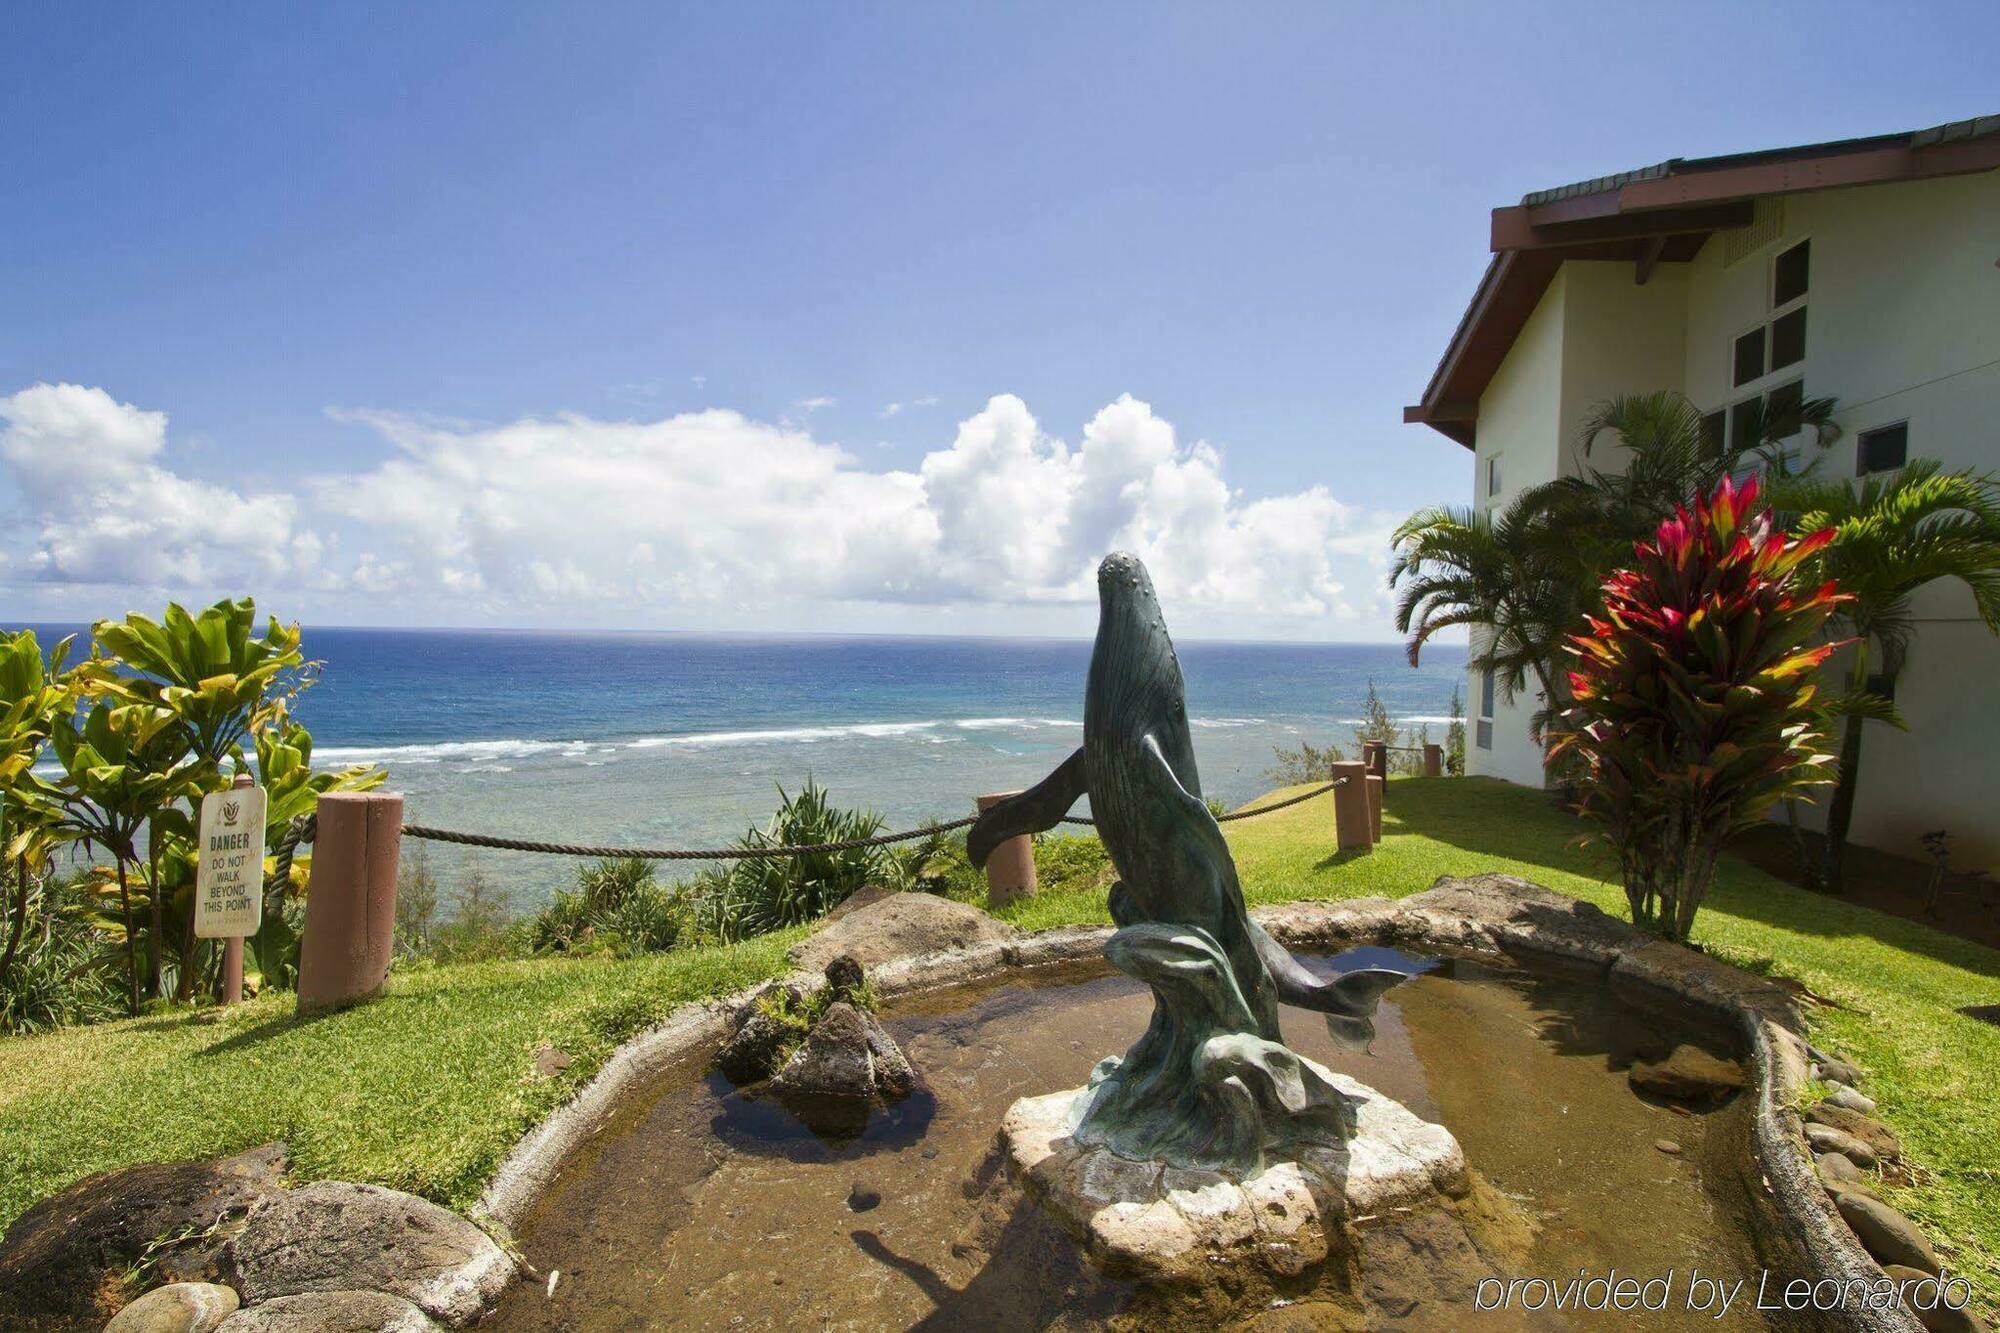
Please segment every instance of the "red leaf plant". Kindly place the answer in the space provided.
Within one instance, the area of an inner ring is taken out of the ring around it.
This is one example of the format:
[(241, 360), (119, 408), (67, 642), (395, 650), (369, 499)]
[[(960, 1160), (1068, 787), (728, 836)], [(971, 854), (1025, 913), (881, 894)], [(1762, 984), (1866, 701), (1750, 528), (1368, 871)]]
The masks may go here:
[(1815, 641), (1836, 606), (1847, 599), (1831, 582), (1809, 591), (1794, 583), (1800, 564), (1834, 539), (1833, 528), (1790, 540), (1757, 505), (1758, 487), (1754, 479), (1737, 488), (1726, 477), (1708, 500), (1661, 523), (1653, 540), (1635, 543), (1633, 565), (1605, 579), (1601, 615), (1588, 617), (1589, 633), (1570, 636), (1572, 704), (1561, 716), (1548, 752), (1552, 765), (1567, 756), (1587, 773), (1576, 809), (1600, 823), (1617, 852), (1634, 923), (1670, 939), (1686, 941), (1727, 838), (1765, 818), (1775, 802), (1833, 782), (1833, 758), (1812, 707), (1814, 670), (1841, 644)]

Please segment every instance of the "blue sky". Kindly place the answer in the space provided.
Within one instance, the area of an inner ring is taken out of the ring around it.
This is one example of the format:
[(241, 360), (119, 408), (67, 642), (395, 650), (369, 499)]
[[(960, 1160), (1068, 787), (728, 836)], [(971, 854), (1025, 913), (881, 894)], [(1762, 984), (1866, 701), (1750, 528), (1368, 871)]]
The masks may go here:
[(57, 6), (10, 10), (0, 45), (0, 423), (1, 615), (89, 619), (161, 600), (246, 592), (308, 622), (1086, 632), (1095, 614), (1082, 574), (1101, 540), (1142, 545), (1199, 631), (1295, 638), (1389, 638), (1379, 539), (1401, 513), (1468, 492), (1469, 456), (1433, 433), (1402, 425), (1486, 261), (1487, 211), (1527, 190), (1659, 160), (1902, 129), (2000, 110), (1994, 7), (1726, 6), (352, 5)]

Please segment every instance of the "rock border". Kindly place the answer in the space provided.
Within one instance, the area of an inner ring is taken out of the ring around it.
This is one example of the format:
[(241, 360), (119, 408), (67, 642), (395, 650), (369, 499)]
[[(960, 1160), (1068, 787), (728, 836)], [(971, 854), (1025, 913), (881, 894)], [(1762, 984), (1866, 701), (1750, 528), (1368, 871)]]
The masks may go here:
[[(1287, 946), (1335, 950), (1367, 944), (1501, 961), (1537, 972), (1579, 975), (1641, 1005), (1688, 1007), (1735, 1030), (1752, 1062), (1753, 1131), (1750, 1149), (1788, 1232), (1785, 1238), (1817, 1271), (1798, 1275), (1817, 1281), (1880, 1283), (1885, 1274), (1846, 1223), (1818, 1177), (1796, 1108), (1811, 1079), (1812, 1055), (1794, 997), (1779, 985), (1689, 949), (1650, 938), (1594, 906), (1517, 877), (1492, 874), (1463, 879), (1441, 877), (1428, 890), (1397, 901), (1379, 898), (1299, 902), (1257, 909), (1254, 918)], [(616, 1115), (625, 1096), (681, 1061), (704, 1057), (724, 1040), (732, 1014), (772, 984), (815, 989), (824, 978), (803, 970), (720, 999), (687, 1005), (631, 1040), (570, 1100), (515, 1144), (472, 1211), (476, 1220), (511, 1231), (541, 1198), (564, 1164)], [(1112, 927), (1061, 927), (977, 946), (900, 958), (870, 969), (875, 990), (884, 1000), (970, 983), (1005, 974), (1097, 959)], [(1922, 1333), (1923, 1326), (1906, 1310), (1873, 1311), (1857, 1307), (1824, 1313), (1828, 1325), (1875, 1332)]]

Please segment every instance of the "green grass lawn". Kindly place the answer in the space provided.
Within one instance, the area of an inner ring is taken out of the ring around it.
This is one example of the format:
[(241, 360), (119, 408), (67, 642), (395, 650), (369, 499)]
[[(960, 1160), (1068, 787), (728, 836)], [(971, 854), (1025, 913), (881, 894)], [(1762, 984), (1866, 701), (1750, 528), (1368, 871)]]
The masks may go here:
[[(215, 1155), (278, 1138), (291, 1143), (297, 1177), (373, 1180), (465, 1207), (514, 1141), (593, 1072), (619, 1041), (684, 1000), (730, 991), (779, 972), (795, 932), (732, 948), (663, 955), (630, 962), (562, 960), (476, 964), (398, 974), (388, 1000), (311, 1022), (290, 1018), (290, 996), (265, 997), (225, 1016), (155, 1017), (0, 1042), (0, 1223), (71, 1179), (121, 1163)], [(2000, 1003), (2000, 954), (1906, 921), (1797, 889), (1728, 859), (1695, 931), (1701, 945), (1738, 964), (1787, 975), (1845, 1007), (1813, 1010), (1819, 1042), (1854, 1056), (1921, 1175), (1917, 1185), (1887, 1193), (1955, 1249), (1946, 1257), (1992, 1300), (2000, 1281), (2000, 1029), (1954, 1013), (1960, 1005)], [(1572, 845), (1580, 827), (1539, 793), (1479, 779), (1402, 780), (1389, 784), (1383, 843), (1367, 856), (1334, 856), (1331, 801), (1318, 800), (1228, 826), (1248, 898), (1254, 903), (1416, 893), (1441, 875), (1512, 872), (1623, 915), (1624, 902), (1603, 854)], [(1060, 885), (1006, 914), (1025, 928), (1107, 920), (1093, 845), (1065, 839), (1046, 848), (1044, 876)], [(533, 1050), (544, 1040), (572, 1053), (575, 1063), (552, 1080), (533, 1074)]]

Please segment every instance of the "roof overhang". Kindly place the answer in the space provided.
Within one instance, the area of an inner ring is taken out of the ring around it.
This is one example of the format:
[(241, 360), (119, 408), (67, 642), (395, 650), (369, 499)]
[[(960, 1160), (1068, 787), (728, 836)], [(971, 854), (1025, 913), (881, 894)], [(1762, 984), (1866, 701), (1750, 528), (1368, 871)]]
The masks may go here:
[(1494, 255), (1419, 403), (1404, 409), (1404, 422), (1426, 424), (1469, 449), (1475, 445), (1478, 400), (1561, 266), (1568, 259), (1632, 261), (1635, 281), (1644, 284), (1657, 264), (1691, 261), (1713, 232), (1750, 225), (1757, 197), (1979, 172), (2000, 168), (2000, 115), (1910, 133), (1695, 160), (1676, 159), (1647, 168), (1530, 194), (1520, 204), (1492, 210), (1490, 249)]

